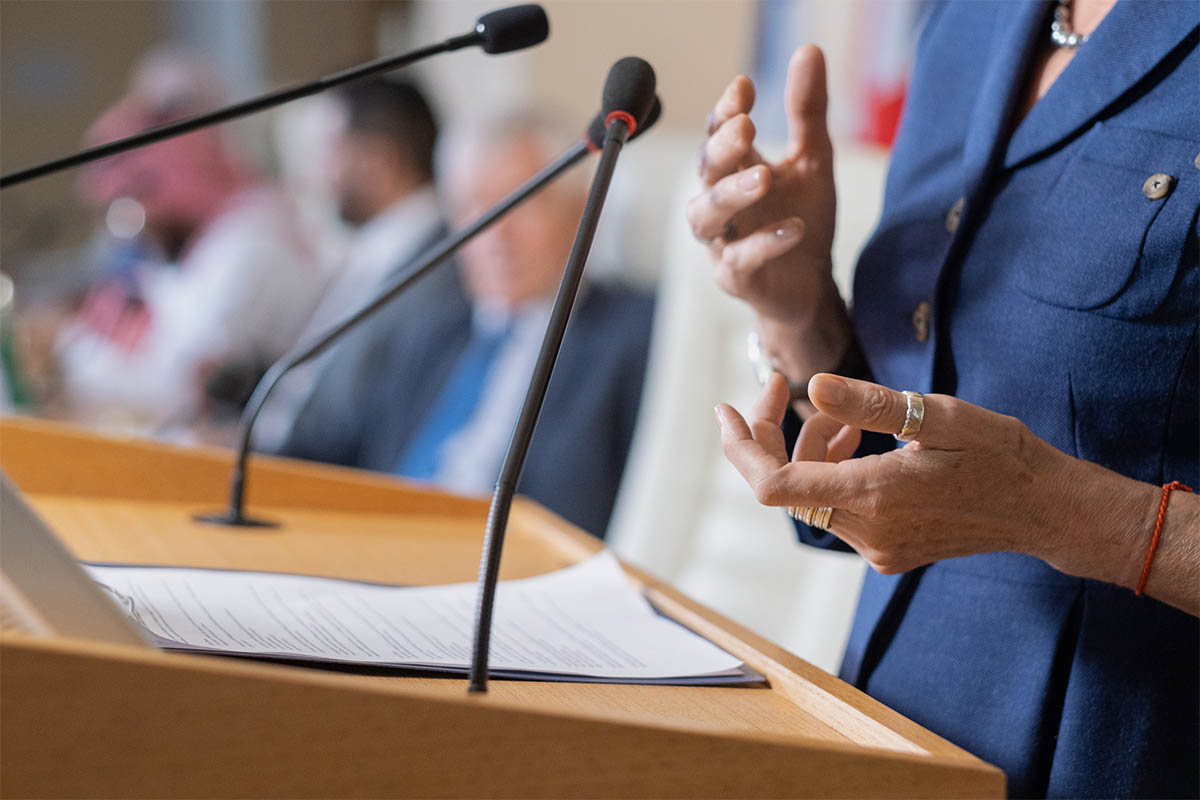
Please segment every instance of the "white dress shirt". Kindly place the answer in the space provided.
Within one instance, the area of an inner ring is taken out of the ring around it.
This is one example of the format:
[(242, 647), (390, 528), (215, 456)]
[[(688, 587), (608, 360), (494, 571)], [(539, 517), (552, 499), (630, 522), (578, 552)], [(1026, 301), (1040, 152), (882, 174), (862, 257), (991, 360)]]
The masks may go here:
[(411, 193), (378, 214), (362, 226), (353, 236), (342, 268), (330, 283), (304, 330), (301, 342), (324, 331), (363, 305), (374, 296), (390, 273), (418, 254), (418, 249), (427, 242), (440, 224), (441, 216), (434, 189), (428, 186)]
[(116, 338), (94, 327), (82, 316), (59, 333), (55, 350), (68, 394), (78, 421), (144, 434), (164, 434), (178, 425), (187, 426), (203, 406), (202, 368), (208, 364), (253, 363), (275, 359), (294, 343), (328, 279), (297, 225), (289, 202), (272, 189), (256, 187), (237, 194), (197, 237), (176, 265), (157, 265), (138, 273), (139, 289), (146, 305), (145, 323), (135, 335)]

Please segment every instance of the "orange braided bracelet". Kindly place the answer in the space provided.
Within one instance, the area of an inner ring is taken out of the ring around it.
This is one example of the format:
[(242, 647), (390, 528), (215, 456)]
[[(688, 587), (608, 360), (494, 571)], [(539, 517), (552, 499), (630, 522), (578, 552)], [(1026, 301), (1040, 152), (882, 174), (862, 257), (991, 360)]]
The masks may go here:
[(1148, 552), (1135, 593), (1138, 596), (1143, 596), (1153, 560), (1158, 547), (1170, 494), (1173, 490), (1181, 489), (1190, 493), (1194, 490), (1178, 481), (1173, 481), (1164, 485), (1161, 502)]

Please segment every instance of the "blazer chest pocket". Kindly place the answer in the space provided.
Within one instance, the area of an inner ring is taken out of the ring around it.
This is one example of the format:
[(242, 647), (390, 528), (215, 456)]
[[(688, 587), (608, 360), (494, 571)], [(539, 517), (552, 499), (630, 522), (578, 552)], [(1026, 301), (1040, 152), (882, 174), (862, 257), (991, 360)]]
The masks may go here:
[(1045, 218), (1055, 229), (1055, 250), (1023, 263), (1018, 274), (1018, 287), (1026, 294), (1059, 307), (1090, 311), (1112, 317), (1133, 318), (1152, 313), (1165, 299), (1181, 265), (1181, 258), (1196, 214), (1200, 172), (1196, 160), (1200, 151), (1200, 142), (1099, 122), (1085, 135), (1046, 200)]

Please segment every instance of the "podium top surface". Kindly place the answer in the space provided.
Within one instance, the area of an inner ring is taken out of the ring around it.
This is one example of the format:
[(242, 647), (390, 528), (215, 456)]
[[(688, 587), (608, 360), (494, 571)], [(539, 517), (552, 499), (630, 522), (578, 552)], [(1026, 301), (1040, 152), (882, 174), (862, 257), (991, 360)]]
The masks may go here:
[[(248, 478), (247, 510), (282, 523), (278, 528), (221, 528), (192, 521), (193, 513), (220, 510), (227, 490), (231, 455), (224, 450), (179, 448), (138, 439), (111, 438), (52, 423), (9, 419), (0, 421), (0, 464), (56, 533), (81, 560), (265, 570), (404, 584), (434, 584), (475, 580), (488, 504), (486, 498), (469, 498), (413, 487), (387, 476), (253, 455)], [(246, 691), (263, 681), (309, 690), (323, 687), (354, 696), (370, 695), (379, 703), (426, 702), (448, 709), (485, 706), (607, 729), (645, 734), (716, 737), (732, 755), (735, 745), (779, 750), (780, 764), (798, 763), (796, 752), (813, 750), (875, 766), (881, 779), (892, 771), (909, 776), (883, 793), (1002, 795), (1002, 773), (844, 683), (687, 598), (652, 577), (626, 565), (627, 572), (663, 612), (743, 659), (767, 678), (767, 683), (748, 687), (687, 687), (492, 680), (487, 697), (467, 696), (465, 679), (405, 677), (257, 663), (234, 659), (147, 651), (76, 640), (4, 635), (9, 659), (17, 652), (29, 657), (98, 658), (108, 667), (123, 665), (227, 677)], [(603, 544), (531, 502), (519, 497), (512, 513), (501, 574), (504, 579), (532, 576), (570, 565), (600, 550)], [(871, 787), (869, 770), (856, 778)]]

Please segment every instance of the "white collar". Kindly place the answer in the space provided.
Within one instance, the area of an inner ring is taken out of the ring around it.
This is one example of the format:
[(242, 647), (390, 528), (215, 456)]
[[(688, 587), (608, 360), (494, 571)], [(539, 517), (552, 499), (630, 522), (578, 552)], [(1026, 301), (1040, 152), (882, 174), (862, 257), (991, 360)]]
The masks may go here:
[(474, 330), (490, 332), (498, 331), (510, 326), (522, 326), (539, 321), (543, 326), (548, 319), (553, 306), (554, 297), (550, 296), (530, 301), (515, 309), (511, 309), (503, 304), (487, 300), (475, 301), (472, 310), (472, 326)]
[(354, 236), (348, 260), (351, 269), (369, 272), (379, 278), (416, 254), (416, 250), (440, 223), (441, 215), (434, 189), (428, 185), (407, 195), (382, 211), (362, 226)]

